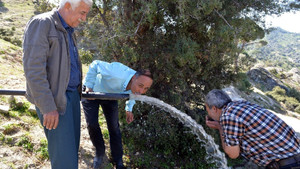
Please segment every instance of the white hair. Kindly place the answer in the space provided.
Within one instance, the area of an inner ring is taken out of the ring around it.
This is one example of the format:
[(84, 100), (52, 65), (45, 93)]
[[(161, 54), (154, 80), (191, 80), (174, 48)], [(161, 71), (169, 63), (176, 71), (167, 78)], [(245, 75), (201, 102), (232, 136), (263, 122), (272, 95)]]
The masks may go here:
[(73, 10), (75, 10), (76, 7), (78, 7), (79, 3), (82, 1), (87, 4), (87, 5), (91, 7), (93, 3), (93, 1), (91, 0), (60, 0), (59, 7), (60, 8), (64, 7), (64, 5), (68, 2), (70, 3)]

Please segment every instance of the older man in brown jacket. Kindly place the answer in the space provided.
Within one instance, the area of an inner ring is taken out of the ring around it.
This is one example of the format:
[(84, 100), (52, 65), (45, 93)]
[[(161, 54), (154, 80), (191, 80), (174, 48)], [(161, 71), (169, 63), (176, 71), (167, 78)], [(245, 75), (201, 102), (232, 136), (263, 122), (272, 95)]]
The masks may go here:
[(35, 16), (27, 24), (24, 35), (23, 50), (23, 63), (27, 86), (26, 91), (26, 96), (28, 100), (36, 106), (37, 113), (44, 128), (48, 143), (48, 149), (52, 168), (59, 169), (65, 169), (70, 168), (74, 169), (78, 168), (78, 154), (80, 135), (80, 91), (82, 78), (81, 63), (78, 54), (74, 33), (74, 27), (77, 27), (81, 21), (85, 21), (88, 13), (92, 4), (92, 0), (61, 0), (59, 8), (52, 11)]

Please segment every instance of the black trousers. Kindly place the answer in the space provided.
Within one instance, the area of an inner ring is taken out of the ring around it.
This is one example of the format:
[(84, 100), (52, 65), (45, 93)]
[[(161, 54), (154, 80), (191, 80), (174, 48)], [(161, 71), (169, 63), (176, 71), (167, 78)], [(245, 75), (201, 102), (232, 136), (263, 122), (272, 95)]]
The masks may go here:
[(82, 99), (82, 103), (87, 124), (88, 131), (92, 142), (96, 149), (96, 156), (104, 156), (105, 154), (105, 146), (102, 133), (100, 128), (98, 119), (99, 117), (99, 107), (101, 106), (106, 119), (110, 140), (110, 146), (111, 152), (113, 159), (116, 163), (122, 161), (123, 151), (122, 142), (122, 138), (119, 126), (118, 109), (118, 101), (114, 100), (92, 100)]

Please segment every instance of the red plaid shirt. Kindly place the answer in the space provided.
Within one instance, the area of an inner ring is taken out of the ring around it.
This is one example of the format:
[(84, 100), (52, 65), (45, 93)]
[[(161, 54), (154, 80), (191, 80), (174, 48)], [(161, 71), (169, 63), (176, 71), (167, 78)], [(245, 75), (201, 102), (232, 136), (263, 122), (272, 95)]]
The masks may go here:
[(296, 135), (294, 130), (290, 127), (282, 120), (274, 114), (267, 110), (255, 104), (245, 101), (235, 101), (230, 103), (223, 108), (222, 116), (220, 118), (220, 122), (222, 126), (224, 133), (225, 143), (230, 146), (234, 146), (239, 145), (242, 156), (252, 161), (261, 166), (265, 166), (272, 161), (286, 158), (300, 153), (299, 141)]

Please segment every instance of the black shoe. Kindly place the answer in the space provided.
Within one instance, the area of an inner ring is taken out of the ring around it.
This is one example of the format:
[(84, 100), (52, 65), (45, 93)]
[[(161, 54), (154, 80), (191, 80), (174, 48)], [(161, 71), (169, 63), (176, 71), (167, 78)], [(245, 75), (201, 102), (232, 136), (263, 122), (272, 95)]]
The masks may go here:
[(102, 164), (103, 158), (102, 156), (95, 156), (93, 163), (93, 169), (96, 169), (100, 168), (101, 164)]

